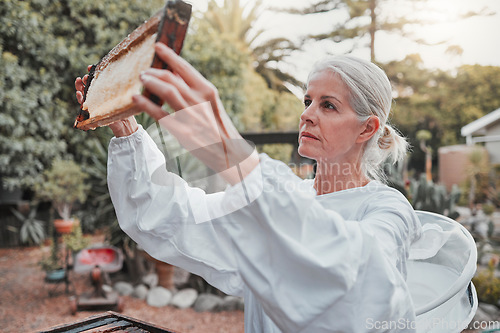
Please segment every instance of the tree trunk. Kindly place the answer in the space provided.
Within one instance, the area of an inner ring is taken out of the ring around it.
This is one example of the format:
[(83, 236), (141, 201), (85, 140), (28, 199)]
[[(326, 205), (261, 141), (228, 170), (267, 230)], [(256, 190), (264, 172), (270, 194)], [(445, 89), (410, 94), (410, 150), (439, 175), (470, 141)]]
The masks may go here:
[(369, 30), (370, 34), (370, 49), (371, 55), (370, 53), (371, 61), (374, 62), (375, 60), (375, 35), (377, 28), (376, 15), (375, 11), (377, 3), (377, 0), (370, 0), (370, 8), (371, 22)]
[(432, 155), (428, 150), (426, 153), (426, 177), (427, 181), (432, 181)]

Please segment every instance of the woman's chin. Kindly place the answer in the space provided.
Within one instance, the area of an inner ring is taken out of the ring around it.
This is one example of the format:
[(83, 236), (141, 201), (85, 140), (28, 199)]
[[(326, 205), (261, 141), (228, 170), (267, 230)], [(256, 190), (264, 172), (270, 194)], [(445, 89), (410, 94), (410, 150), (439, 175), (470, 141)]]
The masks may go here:
[(302, 157), (311, 159), (316, 160), (316, 155), (309, 149), (307, 148), (302, 145), (298, 147), (298, 154)]

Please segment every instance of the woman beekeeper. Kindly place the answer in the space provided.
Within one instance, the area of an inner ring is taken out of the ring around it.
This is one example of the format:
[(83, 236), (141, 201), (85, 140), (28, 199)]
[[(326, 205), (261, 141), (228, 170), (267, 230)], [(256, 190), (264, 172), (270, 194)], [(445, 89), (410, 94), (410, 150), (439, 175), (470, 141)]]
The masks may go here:
[[(134, 102), (176, 137), (180, 143), (230, 184), (226, 191), (210, 194), (189, 186), (175, 174), (164, 171), (164, 157), (151, 139), (133, 117), (109, 126), (115, 134), (109, 145), (108, 184), (119, 222), (124, 231), (154, 257), (198, 274), (225, 293), (245, 297), (245, 332), (319, 332), (414, 331), (415, 312), (406, 283), (406, 262), (410, 245), (420, 235), (419, 222), (411, 206), (402, 194), (377, 181), (381, 163), (389, 157), (396, 161), (405, 154), (407, 143), (387, 123), (392, 101), (390, 83), (381, 69), (371, 63), (347, 56), (329, 58), (316, 64), (309, 76), (304, 101), (305, 109), (300, 119), (299, 154), (317, 161), (315, 181), (300, 179), (283, 163), (257, 153), (238, 133), (223, 108), (215, 87), (190, 65), (163, 44), (156, 44), (156, 52), (174, 71), (150, 69), (140, 76), (145, 88), (170, 105), (177, 112), (167, 116), (161, 108), (142, 96), (134, 96)], [(83, 83), (79, 77), (76, 82), (77, 96), (81, 103)]]

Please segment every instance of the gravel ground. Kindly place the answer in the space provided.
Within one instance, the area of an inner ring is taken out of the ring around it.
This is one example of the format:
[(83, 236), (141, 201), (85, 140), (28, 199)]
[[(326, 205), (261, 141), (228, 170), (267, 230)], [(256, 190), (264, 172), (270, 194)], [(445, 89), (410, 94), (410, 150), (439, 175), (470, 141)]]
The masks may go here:
[[(49, 251), (49, 247), (29, 247), (31, 248), (0, 249), (0, 332), (10, 332), (17, 333), (42, 331), (58, 325), (71, 323), (104, 312), (102, 311), (80, 311), (75, 315), (71, 315), (69, 304), (69, 295), (65, 293), (64, 284), (55, 285), (44, 283), (44, 273), (38, 265), (39, 261), (43, 254)], [(180, 310), (170, 306), (160, 308), (150, 307), (143, 301), (129, 297), (124, 297), (124, 315), (182, 333), (192, 332), (237, 333), (244, 331), (242, 311), (214, 313), (198, 313), (191, 309)], [(88, 275), (71, 273), (70, 277), (74, 290), (77, 294), (91, 289), (90, 279)], [(53, 297), (49, 296), (49, 291), (54, 292)]]

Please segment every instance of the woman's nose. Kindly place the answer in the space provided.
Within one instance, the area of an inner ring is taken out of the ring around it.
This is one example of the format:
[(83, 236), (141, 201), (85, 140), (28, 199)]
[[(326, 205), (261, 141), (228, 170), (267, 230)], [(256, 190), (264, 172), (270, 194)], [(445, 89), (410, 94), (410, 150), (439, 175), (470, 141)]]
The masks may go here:
[(316, 114), (316, 108), (314, 104), (315, 103), (311, 103), (303, 112), (300, 117), (301, 122), (308, 122), (314, 124), (315, 124), (317, 119)]

